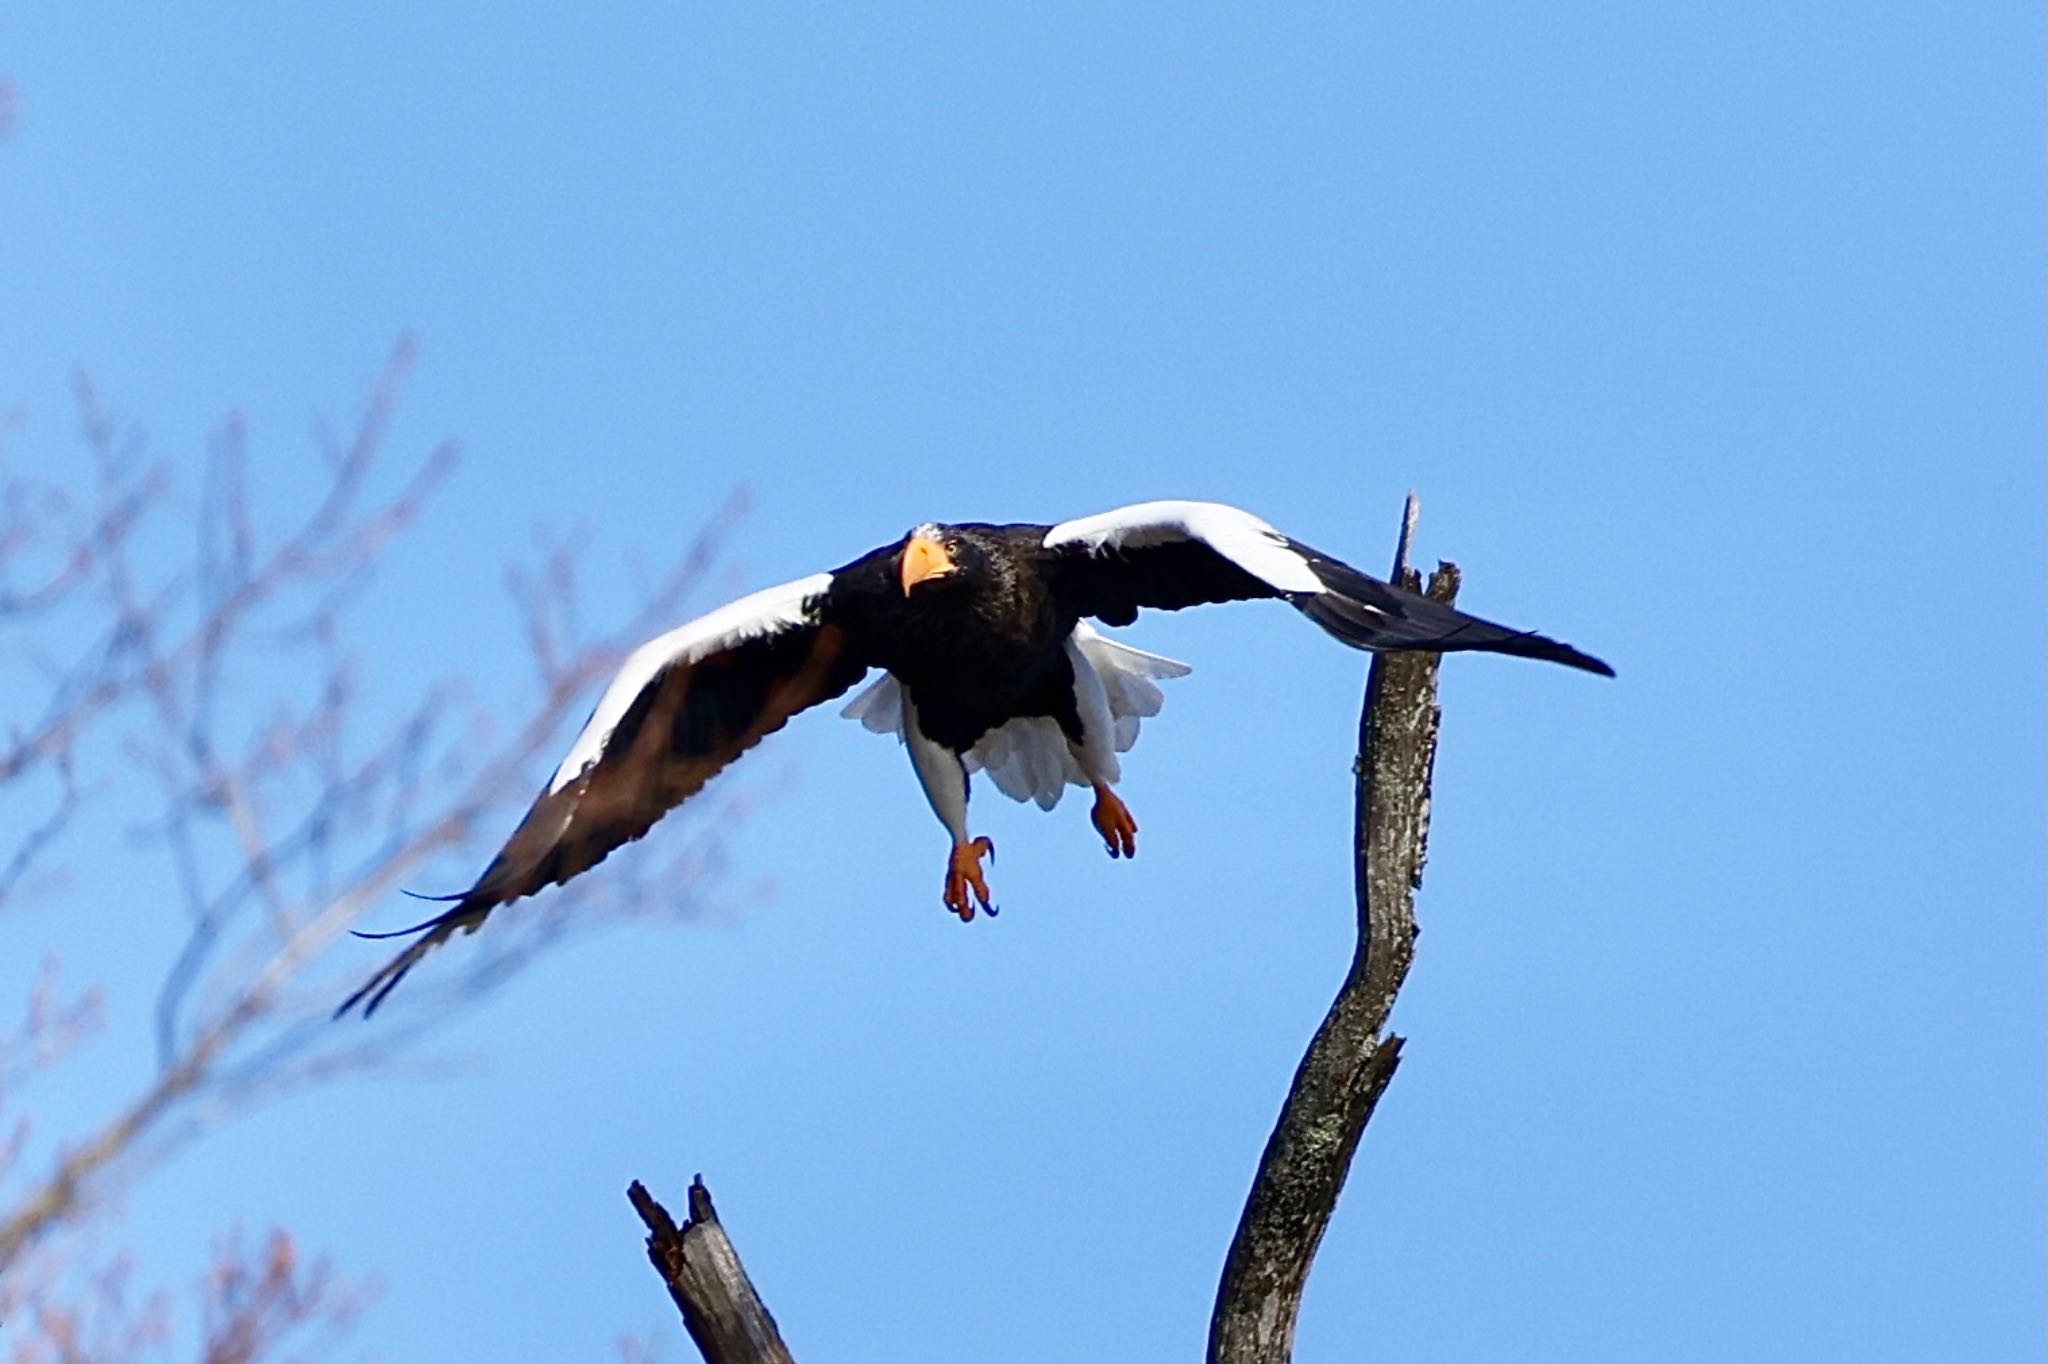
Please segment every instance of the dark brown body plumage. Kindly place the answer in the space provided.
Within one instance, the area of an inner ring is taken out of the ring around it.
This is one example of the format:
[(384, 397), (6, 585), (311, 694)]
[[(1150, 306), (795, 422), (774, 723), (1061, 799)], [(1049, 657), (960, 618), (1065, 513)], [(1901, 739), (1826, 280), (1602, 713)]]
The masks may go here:
[(925, 735), (963, 753), (991, 729), (1019, 716), (1048, 715), (1078, 740), (1081, 726), (1073, 701), (1073, 673), (1063, 647), (1080, 617), (1055, 598), (1038, 563), (1047, 526), (973, 524), (948, 528), (961, 541), (959, 574), (922, 586), (914, 599), (902, 593), (895, 575), (903, 544), (891, 545), (839, 570), (829, 605), (838, 619), (858, 619), (849, 643), (869, 665), (891, 671), (907, 687)]

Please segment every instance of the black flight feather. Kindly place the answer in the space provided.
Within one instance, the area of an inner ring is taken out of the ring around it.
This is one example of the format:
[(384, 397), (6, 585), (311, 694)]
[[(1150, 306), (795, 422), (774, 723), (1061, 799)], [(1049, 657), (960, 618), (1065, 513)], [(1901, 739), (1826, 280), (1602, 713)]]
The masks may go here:
[(1321, 593), (1289, 593), (1290, 602), (1328, 633), (1354, 647), (1379, 651), (1482, 651), (1550, 661), (1611, 678), (1615, 672), (1606, 662), (1537, 632), (1517, 630), (1473, 616), (1400, 587), (1379, 580), (1291, 539), (1289, 546), (1302, 555), (1326, 590)]

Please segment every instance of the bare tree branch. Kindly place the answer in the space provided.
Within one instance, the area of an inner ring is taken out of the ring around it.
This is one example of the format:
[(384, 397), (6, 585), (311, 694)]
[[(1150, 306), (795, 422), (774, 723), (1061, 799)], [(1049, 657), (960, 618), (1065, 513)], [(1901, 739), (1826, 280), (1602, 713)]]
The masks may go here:
[(627, 1196), (649, 1230), (647, 1249), (650, 1261), (665, 1282), (688, 1331), (707, 1364), (794, 1364), (771, 1315), (760, 1299), (719, 1219), (701, 1175), (694, 1178), (688, 1193), (689, 1218), (679, 1229), (669, 1212), (636, 1180), (629, 1187)]
[[(1440, 654), (1378, 654), (1372, 660), (1360, 722), (1354, 855), (1358, 937), (1351, 969), (1301, 1062), (1262, 1159), (1226, 1261), (1212, 1318), (1207, 1357), (1214, 1364), (1284, 1364), (1291, 1359), (1302, 1291), (1364, 1130), (1399, 1063), (1403, 1039), (1384, 1030), (1411, 963), (1417, 928), (1412, 907), (1426, 855), (1432, 774), (1438, 734), (1437, 676)], [(1418, 508), (1410, 494), (1393, 576), (1405, 587), (1420, 586), (1406, 556)], [(1442, 564), (1428, 584), (1430, 598), (1449, 604), (1461, 581), (1455, 565)]]
[[(350, 435), (326, 441), (327, 476), (307, 511), (274, 533), (254, 515), (241, 421), (232, 417), (214, 438), (195, 504), (183, 505), (172, 465), (144, 459), (141, 443), (82, 377), (76, 383), (87, 460), (77, 487), (15, 472), (0, 449), (0, 669), (28, 672), (42, 709), (0, 716), (0, 796), (29, 813), (0, 830), (0, 907), (64, 853), (81, 815), (134, 819), (133, 801), (157, 798), (138, 829), (166, 850), (171, 875), (130, 878), (138, 893), (121, 914), (181, 913), (185, 936), (154, 1001), (158, 1071), (94, 1124), (30, 1144), (0, 1128), (0, 1286), (48, 1279), (30, 1262), (62, 1256), (48, 1246), (169, 1149), (284, 1093), (388, 1063), (476, 998), (565, 934), (630, 919), (696, 914), (705, 877), (719, 867), (716, 824), (689, 817), (676, 860), (688, 879), (667, 879), (676, 868), (632, 857), (597, 887), (573, 886), (523, 909), (375, 1033), (328, 1026), (332, 1004), (375, 962), (326, 950), (436, 858), (498, 830), (589, 694), (632, 644), (671, 623), (719, 551), (732, 504), (665, 568), (634, 618), (593, 637), (576, 628), (574, 559), (558, 551), (519, 601), (534, 627), (540, 694), (522, 725), (495, 725), (457, 680), (398, 679), (418, 701), (372, 722), (343, 627), (348, 598), (395, 536), (414, 524), (454, 462), (448, 444), (394, 475), (380, 459), (413, 349), (399, 344)], [(97, 1013), (40, 1003), (18, 1040), (0, 1035), (0, 1111), (30, 1073), (48, 1068)], [(110, 760), (144, 781), (98, 779)]]

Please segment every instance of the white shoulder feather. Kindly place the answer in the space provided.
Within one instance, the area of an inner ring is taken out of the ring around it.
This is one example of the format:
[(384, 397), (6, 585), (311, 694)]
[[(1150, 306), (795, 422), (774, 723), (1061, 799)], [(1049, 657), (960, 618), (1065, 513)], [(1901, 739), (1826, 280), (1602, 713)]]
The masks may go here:
[(812, 624), (811, 602), (832, 584), (831, 573), (820, 573), (756, 592), (703, 615), (638, 646), (623, 662), (549, 783), (549, 793), (560, 790), (601, 757), (607, 739), (643, 689), (673, 665), (694, 663), (744, 641)]
[(1304, 557), (1291, 547), (1286, 536), (1256, 516), (1228, 505), (1209, 502), (1169, 500), (1135, 504), (1056, 525), (1049, 530), (1043, 543), (1048, 550), (1075, 545), (1097, 554), (1106, 548), (1140, 549), (1178, 541), (1198, 541), (1280, 591), (1320, 593), (1325, 587)]

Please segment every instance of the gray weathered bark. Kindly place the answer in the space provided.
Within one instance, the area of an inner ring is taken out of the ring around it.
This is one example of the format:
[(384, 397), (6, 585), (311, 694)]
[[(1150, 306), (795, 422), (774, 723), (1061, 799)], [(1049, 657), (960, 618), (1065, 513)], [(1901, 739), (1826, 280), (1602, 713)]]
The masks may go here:
[[(1212, 1318), (1208, 1349), (1210, 1364), (1284, 1364), (1291, 1359), (1303, 1287), (1366, 1125), (1398, 1066), (1403, 1039), (1384, 1030), (1411, 961), (1417, 929), (1412, 907), (1426, 855), (1431, 782), (1438, 732), (1437, 653), (1376, 654), (1371, 664), (1360, 721), (1354, 849), (1358, 939), (1350, 971), (1304, 1056), (1264, 1153), (1227, 1259)], [(1415, 589), (1420, 580), (1406, 562), (1417, 506), (1411, 493), (1395, 563), (1395, 581)], [(1431, 599), (1453, 602), (1461, 579), (1455, 565), (1442, 564), (1427, 585)]]
[(637, 1180), (630, 1185), (627, 1195), (649, 1231), (647, 1246), (650, 1261), (663, 1278), (691, 1336), (707, 1364), (794, 1364), (772, 1317), (758, 1295), (719, 1219), (707, 1188), (698, 1175), (688, 1190), (689, 1219), (679, 1228), (669, 1213)]

